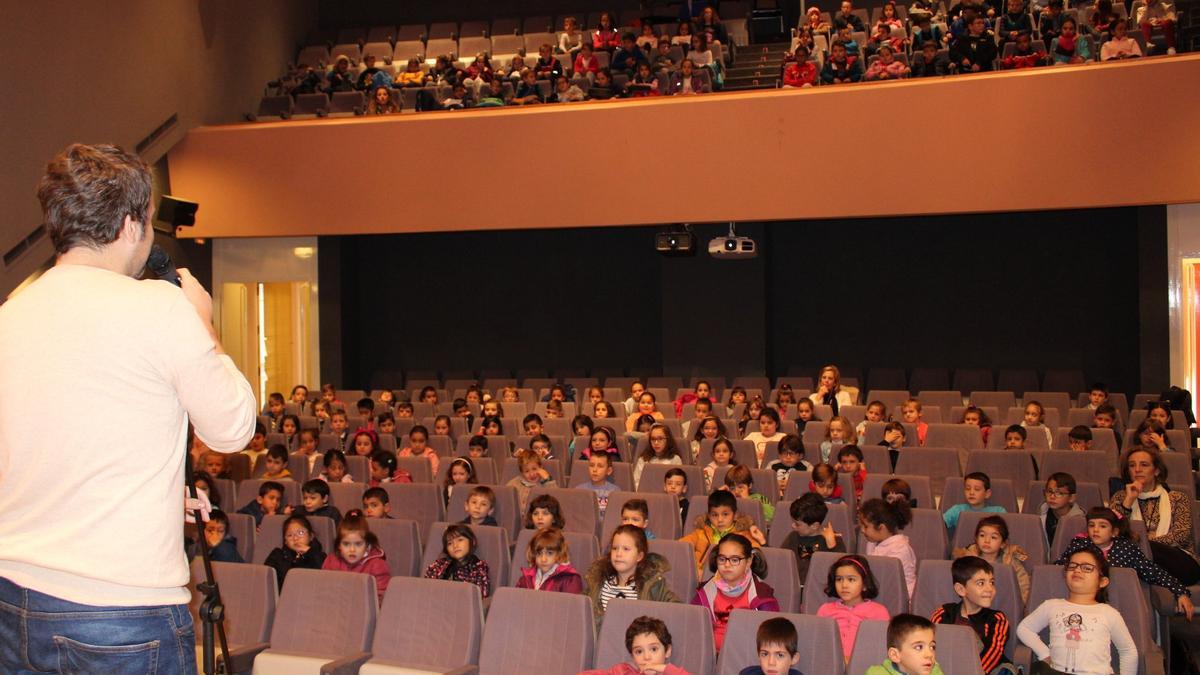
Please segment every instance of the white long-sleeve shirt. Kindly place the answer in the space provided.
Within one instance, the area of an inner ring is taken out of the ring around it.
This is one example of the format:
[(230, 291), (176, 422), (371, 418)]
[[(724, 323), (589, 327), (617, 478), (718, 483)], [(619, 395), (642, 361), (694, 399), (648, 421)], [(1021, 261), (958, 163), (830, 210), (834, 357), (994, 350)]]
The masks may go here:
[(224, 452), (240, 451), (252, 436), (257, 412), (251, 387), (227, 356), (218, 355), (210, 333), (180, 289), (163, 281), (140, 281), (92, 266), (58, 265), (0, 307), (0, 575), (20, 585), (66, 600), (89, 605), (135, 606), (187, 603), (189, 574), (183, 547), (183, 478), (188, 417), (200, 438), (212, 449)]
[[(1136, 645), (1120, 613), (1109, 604), (1078, 604), (1062, 599), (1051, 599), (1044, 602), (1021, 622), (1017, 630), (1019, 640), (1030, 648), (1039, 660), (1051, 657), (1050, 664), (1057, 670), (1084, 675), (1110, 675), (1114, 672), (1111, 663), (1110, 645), (1116, 647), (1119, 655), (1119, 673), (1134, 673), (1138, 672), (1138, 654)], [(1046, 645), (1040, 638), (1040, 631), (1049, 627), (1050, 645)]]

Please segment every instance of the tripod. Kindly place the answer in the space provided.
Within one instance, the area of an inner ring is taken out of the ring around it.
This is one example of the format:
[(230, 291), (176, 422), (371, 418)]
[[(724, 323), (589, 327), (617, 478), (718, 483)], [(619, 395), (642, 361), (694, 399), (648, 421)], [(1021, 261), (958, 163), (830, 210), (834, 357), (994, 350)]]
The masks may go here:
[[(205, 597), (199, 609), (202, 626), (202, 643), (203, 665), (202, 672), (206, 675), (216, 675), (216, 657), (214, 639), (214, 631), (219, 640), (225, 672), (231, 672), (227, 639), (223, 623), (224, 609), (221, 599), (219, 587), (214, 578), (209, 550), (204, 531), (204, 522), (201, 510), (197, 509), (192, 512), (199, 530), (197, 539), (205, 573), (205, 581), (197, 584), (197, 590)], [(197, 491), (192, 473), (190, 452), (185, 459), (186, 482), (192, 498), (197, 499)]]

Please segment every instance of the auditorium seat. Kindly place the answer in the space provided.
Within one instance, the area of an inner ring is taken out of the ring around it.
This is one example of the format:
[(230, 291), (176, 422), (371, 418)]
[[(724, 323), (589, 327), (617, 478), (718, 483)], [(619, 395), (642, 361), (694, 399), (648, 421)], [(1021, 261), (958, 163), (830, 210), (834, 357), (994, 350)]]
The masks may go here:
[(368, 457), (350, 453), (346, 455), (347, 474), (356, 482), (367, 483), (370, 478), (370, 462)]
[[(257, 533), (251, 561), (256, 564), (262, 564), (273, 550), (283, 546), (283, 525), (289, 516), (281, 514), (264, 516)], [(336, 527), (331, 518), (316, 516), (307, 516), (313, 529), (313, 533), (327, 554), (331, 554), (334, 550), (334, 544), (336, 537)]]
[[(1057, 410), (1061, 419), (1066, 418), (1071, 406), (1070, 395), (1065, 391), (1044, 390), (1046, 391), (1026, 391), (1023, 397), (1023, 403), (1026, 405), (1032, 401), (1036, 401), (1041, 404), (1047, 415), (1047, 423), (1050, 419), (1049, 412), (1052, 409)], [(1049, 426), (1055, 427), (1059, 425), (1057, 423)]]
[[(1107, 489), (1107, 483), (1100, 484), (1076, 481), (1076, 504), (1086, 513), (1088, 509), (1097, 506), (1106, 506), (1107, 500), (1102, 497), (1102, 491)], [(1041, 505), (1045, 502), (1045, 481), (1038, 480), (1028, 483), (1027, 494), (1021, 508), (1021, 513), (1039, 514)]]
[[(920, 560), (918, 566), (917, 583), (912, 602), (912, 613), (929, 618), (935, 610), (945, 604), (961, 602), (961, 598), (954, 591), (951, 569), (952, 562), (941, 560)], [(996, 590), (991, 607), (1004, 613), (1009, 622), (1008, 640), (1005, 646), (1006, 659), (1012, 659), (1018, 643), (1016, 629), (1025, 613), (1015, 573), (1012, 567), (1007, 565), (997, 565), (993, 567)]]
[[(516, 534), (523, 526), (525, 514), (520, 511), (518, 497), (515, 487), (506, 485), (490, 486), (496, 498), (493, 508), (493, 516), (499, 525), (507, 530), (511, 539), (515, 538)], [(445, 511), (445, 518), (447, 522), (456, 523), (461, 522), (467, 517), (465, 506), (469, 496), (470, 490), (456, 489), (451, 495), (450, 499)]]
[[(478, 485), (494, 486), (499, 484), (496, 469), (495, 460), (489, 457), (474, 458), (464, 457), (470, 460), (474, 468)], [(445, 484), (445, 479), (454, 458), (440, 459), (438, 473), (433, 481), (435, 485), (441, 486)], [(473, 485), (467, 485), (468, 492)]]
[(388, 493), (391, 512), (416, 521), (422, 542), (427, 535), (432, 523), (445, 519), (445, 512), (440, 487), (430, 484), (418, 484), (386, 483), (381, 486)]
[[(1152, 640), (1153, 620), (1149, 604), (1134, 570), (1127, 568), (1111, 567), (1108, 589), (1108, 603), (1121, 614), (1137, 646), (1139, 663), (1138, 672), (1144, 675), (1162, 675), (1164, 671), (1162, 649)], [(1067, 590), (1062, 566), (1054, 565), (1039, 565), (1033, 569), (1028, 607), (1031, 612), (1049, 598), (1066, 598)], [(1032, 658), (1032, 651), (1023, 645), (1018, 647), (1015, 663), (1028, 671)], [(1115, 647), (1111, 652), (1113, 665), (1118, 663)], [(1048, 631), (1042, 630), (1039, 635), (1046, 641)]]
[(363, 509), (362, 497), (366, 487), (366, 483), (351, 482), (353, 483), (328, 483), (330, 494), (329, 503), (337, 509), (340, 513), (345, 514), (352, 509)]
[(329, 98), (327, 94), (321, 93), (313, 93), (311, 94), (297, 94), (294, 99), (293, 116), (306, 115), (314, 115), (327, 111), (329, 107)]
[[(802, 588), (798, 574), (797, 562), (793, 551), (779, 548), (765, 547), (760, 549), (767, 566), (767, 572), (764, 581), (773, 588), (775, 596), (783, 612), (799, 612), (801, 605)], [(705, 576), (711, 576), (706, 569)]]
[[(857, 544), (857, 522), (853, 520), (846, 504), (828, 504), (825, 522), (831, 523), (835, 533), (841, 536), (846, 545), (849, 553), (855, 552)], [(774, 547), (781, 547), (785, 539), (793, 530), (793, 522), (790, 516), (790, 507), (793, 500), (781, 500), (776, 506), (776, 517), (768, 534), (768, 545)]]
[[(735, 457), (739, 463), (744, 463), (746, 459), (756, 457), (755, 452), (755, 446), (752, 441), (742, 440), (731, 440)], [(711, 450), (715, 443), (715, 439), (701, 439), (700, 449), (695, 461), (695, 465), (701, 468), (706, 467), (712, 460)], [(822, 425), (822, 437), (824, 427)]]
[[(989, 504), (1002, 506), (1010, 513), (1018, 512), (1015, 488), (1012, 480), (990, 476), (992, 489), (992, 497), (988, 500)], [(948, 477), (944, 482), (943, 494), (939, 506), (940, 512), (945, 513), (953, 506), (965, 502), (963, 483), (965, 479), (957, 477)]]
[[(571, 565), (579, 572), (581, 576), (585, 575), (591, 563), (600, 556), (600, 546), (595, 536), (579, 532), (564, 531), (563, 535), (566, 541)], [(523, 529), (519, 532), (512, 549), (512, 557), (510, 565), (509, 585), (515, 586), (522, 574), (522, 567), (529, 567), (527, 555), (529, 543), (533, 538), (535, 531), (531, 529)]]
[[(984, 675), (979, 658), (978, 638), (970, 626), (936, 625), (935, 629), (936, 659), (943, 672), (966, 675)], [(870, 667), (887, 660), (887, 622), (870, 620), (860, 623), (854, 648), (847, 668), (848, 673), (864, 673)]]
[(1009, 369), (1001, 368), (998, 372), (996, 389), (1000, 391), (1011, 391), (1018, 397), (1023, 397), (1025, 391), (1036, 391), (1040, 387), (1037, 373), (1030, 369)]
[[(1115, 433), (1112, 429), (1090, 428), (1093, 437), (1090, 449), (1091, 451), (1104, 453), (1113, 458), (1120, 454), (1117, 450)], [(1069, 432), (1074, 425), (1068, 421), (1068, 424), (1058, 428), (1055, 433), (1053, 449), (1058, 450), (1069, 450)], [(1091, 419), (1092, 411), (1088, 410), (1088, 421), (1082, 425), (1091, 427)]]
[(380, 611), (371, 649), (371, 658), (358, 672), (362, 675), (410, 675), (414, 673), (460, 673), (478, 662), (483, 629), (483, 614), (481, 596), (475, 589), (466, 584), (437, 580), (415, 578), (393, 578), (390, 582)]
[(594, 537), (598, 532), (600, 523), (596, 495), (592, 490), (584, 489), (567, 489), (547, 487), (536, 487), (531, 490), (529, 498), (530, 502), (538, 495), (545, 494), (552, 496), (558, 501), (565, 523), (563, 530), (568, 531), (585, 533)]
[[(294, 675), (298, 673), (335, 672), (337, 668), (349, 667), (366, 661), (374, 632), (378, 608), (375, 579), (372, 575), (322, 570), (294, 569), (288, 573), (279, 601), (270, 637), (270, 647), (255, 657), (253, 669), (254, 675)], [(338, 620), (314, 620), (314, 617), (337, 616)]]
[(1031, 514), (1007, 513), (996, 514), (979, 512), (966, 511), (961, 514), (951, 546), (955, 549), (965, 547), (974, 542), (976, 526), (984, 517), (999, 516), (1006, 522), (1009, 530), (1009, 542), (1021, 546), (1030, 556), (1023, 564), (1032, 571), (1033, 566), (1041, 564), (1046, 560), (1048, 546), (1046, 542), (1045, 533), (1039, 516)]
[[(882, 498), (882, 485), (887, 481), (894, 478), (902, 479), (908, 482), (911, 489), (912, 498), (916, 500), (919, 508), (934, 508), (935, 503), (933, 497), (930, 475), (939, 475), (931, 472), (927, 474), (898, 473), (894, 475), (887, 473), (873, 473), (869, 470), (864, 482), (863, 499)], [(901, 460), (910, 452), (915, 452), (917, 448), (904, 450), (900, 454)]]
[(879, 401), (883, 403), (886, 411), (891, 411), (900, 406), (911, 397), (910, 392), (905, 389), (893, 388), (885, 388), (874, 389), (869, 392), (864, 402), (869, 405), (872, 401)]
[(1081, 370), (1075, 369), (1048, 369), (1045, 373), (1043, 380), (1043, 387), (1049, 391), (1081, 392), (1086, 391), (1088, 385)]
[(822, 675), (844, 675), (844, 664), (840, 651), (828, 647), (839, 644), (840, 640), (836, 622), (831, 618), (811, 616), (797, 613), (779, 613), (755, 611), (738, 609), (731, 613), (723, 649), (718, 657), (716, 671), (717, 675), (738, 675), (742, 669), (757, 664), (756, 634), (761, 623), (770, 619), (781, 617), (791, 621), (796, 629), (798, 640), (797, 646), (800, 659), (795, 668), (801, 672)]
[(1112, 455), (1096, 450), (1082, 452), (1064, 451), (1049, 451), (1041, 454), (1039, 458), (1039, 476), (1044, 482), (1052, 474), (1058, 472), (1068, 473), (1079, 482), (1087, 482), (1103, 485), (1106, 493), (1108, 478), (1114, 475)]
[[(982, 472), (990, 478), (993, 484), (993, 494), (995, 499), (996, 480), (1007, 479), (1014, 485), (1024, 486), (1037, 477), (1031, 453), (1025, 450), (999, 450), (975, 450), (968, 453), (963, 475), (965, 476), (973, 472)], [(948, 485), (946, 494), (952, 496), (957, 494), (961, 497), (961, 489), (950, 493)], [(1013, 494), (1013, 504), (1015, 504), (1015, 494)]]
[[(236, 496), (236, 504), (239, 509), (256, 500), (262, 484), (267, 481), (260, 479), (245, 479), (237, 483)], [(281, 513), (284, 505), (299, 506), (303, 503), (300, 490), (301, 484), (294, 481), (277, 481), (284, 489), (280, 506)]]
[(392, 576), (420, 576), (420, 564), (422, 557), (421, 542), (416, 521), (405, 519), (389, 518), (387, 519), (372, 519), (368, 521), (370, 529), (376, 536), (385, 555)]
[[(744, 498), (738, 498), (738, 507), (737, 516), (749, 516), (764, 534), (768, 529), (762, 511), (762, 503), (752, 499)], [(686, 534), (696, 529), (697, 518), (707, 514), (707, 496), (697, 496), (689, 499), (689, 523), (682, 523), (682, 533)]]
[(715, 652), (710, 612), (702, 606), (688, 604), (690, 597), (682, 603), (667, 603), (637, 600), (615, 600), (609, 603), (597, 637), (594, 662), (597, 668), (610, 668), (618, 663), (630, 661), (630, 657), (625, 645), (625, 633), (630, 623), (638, 617), (648, 616), (660, 619), (665, 623), (672, 637), (673, 647), (669, 662), (682, 668), (692, 675), (713, 675)]
[[(506, 457), (500, 467), (501, 474), (498, 482), (502, 485), (506, 484), (519, 476), (520, 472), (518, 460), (514, 457)], [(564, 487), (566, 479), (562, 465), (562, 460), (558, 459), (543, 460), (542, 466), (559, 487)]]
[[(1061, 520), (1056, 530), (1055, 537), (1048, 551), (1048, 562), (1053, 563), (1057, 561), (1074, 537), (1087, 534), (1087, 528), (1086, 515), (1070, 515)], [(1134, 540), (1139, 546), (1146, 558), (1152, 560), (1153, 558), (1146, 533), (1144, 522), (1130, 520), (1129, 525)]]
[(244, 561), (252, 561), (256, 538), (256, 528), (254, 519), (251, 515), (232, 512), (226, 512), (229, 522), (229, 534), (236, 538), (238, 552)]
[[(790, 472), (786, 488), (784, 494), (783, 501), (789, 502), (809, 492), (809, 484), (811, 481), (811, 472), (798, 470)], [(812, 462), (820, 457), (814, 457), (807, 460)]]
[[(680, 523), (679, 504), (673, 496), (662, 493), (655, 494), (624, 491), (615, 491), (610, 494), (604, 518), (601, 524), (600, 546), (603, 551), (608, 549), (612, 533), (621, 523), (621, 509), (629, 499), (641, 499), (646, 501), (649, 508), (649, 526), (656, 538), (669, 539), (678, 539), (684, 531), (690, 531), (690, 527)], [(694, 498), (689, 511), (690, 517), (697, 515)]]
[[(941, 560), (946, 558), (949, 550), (947, 532), (942, 514), (934, 509), (919, 508), (911, 510), (913, 522), (902, 532), (907, 536), (918, 560), (929, 559)], [(856, 538), (857, 551), (861, 553), (866, 551), (868, 542), (863, 534), (859, 531)]]
[[(278, 594), (278, 587), (275, 570), (266, 566), (232, 563), (212, 562), (213, 577), (221, 590), (221, 599), (224, 606), (224, 624), (231, 666), (230, 672), (241, 673), (250, 671), (256, 654), (267, 648), (275, 617)], [(196, 585), (206, 580), (202, 561), (198, 559), (191, 564), (191, 585), (192, 597), (189, 608), (193, 616), (197, 641), (196, 655), (198, 664), (202, 664), (200, 606), (203, 596), (196, 591)], [(219, 639), (214, 636), (217, 664), (222, 660)]]
[[(591, 668), (595, 641), (591, 605), (587, 596), (562, 593), (548, 593), (510, 588), (500, 588), (495, 592), (484, 627), (479, 659), (479, 675), (507, 675), (511, 673), (575, 673)], [(531, 636), (554, 648), (532, 649), (522, 647)]]
[[(750, 468), (752, 484), (750, 492), (765, 495), (772, 503), (780, 496), (775, 472), (765, 468)], [(725, 485), (725, 479), (731, 467), (718, 467), (714, 472), (712, 484), (713, 490), (717, 490)], [(661, 481), (658, 486), (660, 492), (662, 486)]]
[[(685, 497), (705, 495), (705, 485), (701, 466), (687, 464), (681, 465), (647, 464), (643, 469), (640, 483), (636, 492), (641, 493), (662, 493), (665, 480), (665, 474), (669, 471), (675, 469), (681, 469), (685, 474), (687, 478)], [(586, 473), (580, 482), (587, 481)], [(681, 452), (691, 452), (686, 449), (682, 449)]]
[[(879, 595), (875, 600), (886, 607), (891, 615), (907, 612), (909, 604), (909, 597), (901, 563), (898, 558), (883, 556), (865, 556), (868, 562), (868, 566), (878, 582)], [(815, 615), (822, 604), (830, 600), (825, 591), (830, 566), (844, 554), (824, 551), (816, 553), (812, 556), (804, 584), (805, 591), (802, 606), (804, 614)]]
[[(1007, 390), (996, 391), (988, 390), (986, 391), (972, 391), (969, 398), (971, 405), (979, 407), (993, 407), (1007, 415), (1008, 408), (1016, 405), (1016, 397), (1013, 391)], [(992, 416), (993, 424), (999, 425), (1003, 422), (997, 414)]]
[[(507, 531), (500, 527), (477, 525), (469, 526), (476, 535), (477, 547), (475, 555), (488, 563), (489, 575), (493, 596), (498, 588), (507, 585), (510, 576), (509, 569), (511, 558), (511, 550)], [(422, 576), (428, 566), (443, 556), (443, 534), (451, 523), (437, 522), (432, 525), (425, 541), (420, 567)]]

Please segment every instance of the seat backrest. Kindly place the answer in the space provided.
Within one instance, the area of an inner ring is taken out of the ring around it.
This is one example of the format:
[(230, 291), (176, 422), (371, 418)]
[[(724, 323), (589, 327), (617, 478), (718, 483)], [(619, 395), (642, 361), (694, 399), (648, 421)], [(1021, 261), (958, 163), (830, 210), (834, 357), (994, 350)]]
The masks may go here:
[(386, 483), (382, 486), (388, 494), (391, 512), (416, 521), (418, 525), (420, 539), (424, 540), (428, 534), (430, 526), (435, 522), (446, 519), (440, 487), (432, 484), (418, 484)]
[[(892, 616), (908, 611), (909, 599), (901, 562), (898, 558), (883, 556), (865, 556), (872, 573), (878, 582), (879, 596), (874, 600), (884, 605)], [(833, 552), (817, 552), (812, 556), (804, 584), (805, 591), (802, 605), (803, 613), (815, 615), (822, 604), (830, 600), (824, 593), (830, 566), (844, 554)]]
[(1109, 475), (1115, 475), (1112, 456), (1106, 453), (1097, 451), (1075, 452), (1068, 450), (1052, 451), (1041, 453), (1039, 460), (1039, 474), (1044, 481), (1054, 472), (1065, 472), (1071, 474), (1077, 482), (1087, 482), (1107, 485)]
[[(993, 498), (996, 498), (996, 480), (1007, 479), (1014, 485), (1023, 486), (1036, 477), (1031, 453), (1024, 450), (1001, 450), (974, 450), (969, 452), (964, 469), (964, 476), (972, 472), (980, 471), (988, 475), (993, 485)], [(957, 492), (961, 495), (961, 489)]]
[(372, 532), (376, 535), (385, 554), (392, 576), (417, 576), (421, 573), (420, 564), (422, 556), (418, 525), (415, 520), (399, 519), (370, 519), (369, 525)]
[(710, 611), (698, 605), (632, 600), (611, 601), (606, 610), (597, 640), (595, 655), (595, 665), (606, 668), (630, 659), (625, 647), (625, 633), (629, 625), (636, 617), (647, 616), (658, 618), (665, 623), (672, 637), (673, 647), (670, 662), (682, 668), (692, 675), (713, 675), (715, 651)]
[[(952, 562), (940, 560), (920, 560), (916, 587), (912, 602), (912, 613), (929, 618), (935, 609), (945, 604), (960, 602), (961, 598), (954, 592), (951, 570)], [(1014, 570), (1008, 565), (993, 566), (996, 591), (992, 608), (1004, 613), (1009, 623), (1009, 632), (1004, 653), (1011, 659), (1017, 647), (1016, 628), (1024, 616), (1024, 609)]]
[[(1076, 482), (1076, 503), (1085, 513), (1092, 507), (1107, 505), (1107, 501), (1102, 497), (1102, 486), (1096, 483), (1088, 482)], [(1021, 513), (1040, 514), (1040, 508), (1045, 500), (1045, 481), (1030, 481), (1026, 497), (1022, 505)], [(1103, 486), (1103, 490), (1107, 490), (1106, 482)]]
[(839, 635), (836, 623), (832, 618), (811, 616), (797, 613), (775, 613), (738, 609), (731, 612), (724, 645), (717, 662), (717, 675), (738, 675), (743, 669), (758, 664), (756, 641), (758, 627), (766, 620), (782, 617), (792, 622), (797, 632), (799, 661), (795, 667), (801, 672), (825, 675), (841, 675), (845, 672), (841, 653), (835, 649), (829, 649), (829, 645), (839, 644)]
[[(587, 596), (563, 593), (547, 593), (511, 588), (499, 588), (495, 593), (490, 606), (479, 653), (480, 675), (505, 675), (509, 673), (574, 673), (591, 668), (595, 642), (591, 601)], [(530, 635), (553, 636), (553, 649), (520, 649)]]
[[(213, 562), (212, 567), (215, 580), (222, 590), (221, 597), (224, 606), (225, 628), (228, 641), (231, 645), (247, 645), (267, 642), (270, 637), (278, 601), (278, 587), (275, 569), (265, 566), (248, 564)], [(191, 604), (195, 620), (200, 621), (197, 613), (202, 596), (194, 591), (195, 585), (205, 580), (203, 561), (197, 557), (191, 565), (191, 575), (193, 596)]]
[[(590, 565), (600, 554), (600, 549), (597, 538), (593, 535), (577, 532), (566, 531), (562, 533), (566, 541), (570, 562), (581, 575), (585, 574)], [(528, 546), (535, 533), (531, 528), (520, 530), (513, 546), (508, 585), (515, 586), (522, 573), (522, 567), (528, 567)]]
[[(1012, 480), (990, 476), (992, 495), (988, 500), (989, 504), (1002, 506), (1009, 512), (1017, 512), (1017, 503), (1014, 484)], [(939, 508), (943, 514), (952, 506), (965, 502), (964, 489), (964, 478), (950, 476), (945, 481)]]
[(771, 586), (782, 611), (787, 612), (800, 612), (802, 588), (800, 582), (795, 554), (790, 550), (769, 547), (765, 547), (760, 550), (767, 565), (767, 572), (764, 581)]
[[(609, 477), (622, 491), (633, 492), (632, 477), (632, 465), (627, 462), (619, 461), (613, 463), (613, 474)], [(577, 459), (572, 463), (570, 484), (577, 485), (581, 482), (588, 480), (587, 467), (587, 461)], [(587, 437), (580, 437), (581, 440), (576, 443), (576, 449), (580, 448), (580, 442), (585, 442)], [(701, 492), (704, 486), (701, 482)], [(689, 490), (691, 488), (689, 479)]]
[[(1061, 519), (1055, 533), (1055, 537), (1050, 547), (1047, 560), (1051, 563), (1055, 563), (1062, 555), (1073, 538), (1080, 535), (1086, 536), (1087, 517), (1083, 515), (1071, 515)], [(1131, 521), (1129, 525), (1133, 538), (1137, 543), (1143, 554), (1148, 559), (1153, 560), (1144, 523), (1140, 521)]]
[(536, 496), (544, 494), (551, 496), (558, 501), (565, 522), (564, 531), (579, 532), (594, 536), (598, 531), (600, 523), (596, 493), (588, 489), (569, 489), (542, 487), (538, 487), (531, 490), (529, 498), (531, 502)]
[[(844, 503), (837, 504), (827, 504), (827, 513), (823, 523), (831, 523), (835, 532), (842, 537), (850, 553), (856, 551), (857, 537), (856, 523), (852, 522), (848, 506)], [(793, 531), (790, 510), (793, 499), (780, 501), (776, 506), (776, 516), (768, 533), (768, 546), (781, 547), (788, 534)]]
[(483, 631), (482, 596), (470, 585), (442, 580), (404, 577), (395, 577), (389, 583), (378, 618), (371, 649), (373, 659), (427, 666), (435, 666), (448, 670), (477, 663)]
[[(497, 588), (506, 585), (510, 577), (509, 566), (511, 559), (508, 532), (504, 528), (491, 526), (471, 525), (477, 539), (476, 556), (488, 563), (489, 577), (493, 594)], [(442, 535), (451, 523), (437, 522), (431, 526), (423, 551), (421, 566), (422, 571), (443, 555)]]
[(702, 467), (686, 464), (680, 466), (664, 464), (648, 464), (643, 467), (640, 483), (635, 491), (641, 493), (662, 493), (666, 473), (673, 469), (682, 469), (687, 477), (687, 483), (685, 495), (689, 497), (705, 494), (705, 486)]
[(1066, 390), (1062, 391), (1028, 391), (1024, 393), (1023, 400), (1026, 404), (1035, 400), (1042, 405), (1044, 410), (1048, 412), (1052, 408), (1058, 410), (1061, 417), (1066, 417), (1071, 406), (1070, 395)]
[(974, 541), (975, 530), (979, 521), (986, 517), (995, 515), (1003, 518), (1009, 529), (1009, 543), (1021, 546), (1029, 556), (1024, 563), (1027, 569), (1044, 562), (1046, 558), (1048, 546), (1039, 515), (1012, 512), (999, 514), (965, 511), (960, 516), (952, 544), (954, 548), (965, 547)]
[[(1015, 405), (1016, 397), (1013, 391), (1007, 390), (1000, 391), (972, 391), (970, 395), (971, 404), (980, 407), (988, 406), (996, 408), (1006, 414), (1008, 409)], [(999, 425), (1003, 421), (997, 417), (998, 415), (992, 415), (992, 422)]]
[[(936, 424), (929, 424), (926, 437), (926, 445), (932, 448), (974, 449), (982, 447), (982, 435), (977, 427), (959, 424), (950, 409), (942, 408), (951, 412), (943, 418), (944, 422)], [(961, 465), (958, 470), (961, 474)]]
[(329, 483), (330, 497), (330, 504), (337, 508), (340, 513), (345, 513), (352, 509), (363, 509), (362, 497), (366, 487), (365, 483), (351, 482), (353, 483)]
[[(681, 536), (680, 516), (678, 503), (673, 496), (662, 493), (657, 494), (617, 491), (610, 494), (603, 523), (600, 539), (601, 550), (607, 550), (612, 533), (621, 523), (621, 507), (631, 499), (644, 499), (649, 507), (649, 527), (657, 538), (676, 539)], [(689, 511), (689, 517), (695, 515), (694, 502)]]
[(694, 552), (690, 544), (682, 541), (657, 538), (649, 542), (650, 552), (663, 556), (669, 564), (666, 579), (671, 589), (682, 602), (690, 602), (699, 584), (695, 562)]
[[(378, 605), (375, 578), (368, 574), (305, 569), (293, 569), (287, 574), (270, 635), (271, 649), (302, 652), (332, 659), (369, 650), (375, 627)], [(338, 621), (314, 621), (312, 617), (337, 616)]]
[[(908, 536), (915, 555), (918, 560), (929, 559), (941, 560), (947, 557), (949, 540), (943, 516), (940, 512), (934, 509), (917, 508), (912, 510), (912, 523), (904, 529), (903, 533)], [(865, 551), (868, 545), (866, 538), (860, 531), (857, 535), (857, 551)]]
[(252, 561), (256, 539), (256, 525), (252, 515), (230, 512), (226, 514), (229, 520), (229, 532), (237, 540), (237, 550), (243, 561)]
[[(977, 644), (978, 639), (971, 627), (952, 625), (936, 625), (935, 632), (937, 662), (945, 673), (962, 673), (966, 675), (983, 675)], [(887, 659), (887, 621), (863, 621), (859, 626), (854, 648), (846, 671), (850, 673), (862, 673), (872, 666), (878, 665)]]
[[(256, 500), (261, 486), (265, 481), (261, 479), (246, 479), (237, 482), (236, 495), (236, 504), (239, 509)], [(280, 505), (281, 510), (285, 505), (301, 506), (301, 498), (300, 485), (295, 481), (277, 481), (285, 490)]]
[[(885, 472), (875, 473), (869, 473), (864, 481), (863, 500), (882, 497), (881, 490), (884, 483), (893, 478), (899, 478), (908, 482), (911, 489), (912, 497), (917, 500), (917, 508), (933, 508), (935, 503), (933, 499), (929, 475), (939, 475), (931, 472), (925, 475), (915, 475), (910, 473), (893, 475)], [(915, 449), (900, 451), (901, 459), (908, 453), (915, 451)]]

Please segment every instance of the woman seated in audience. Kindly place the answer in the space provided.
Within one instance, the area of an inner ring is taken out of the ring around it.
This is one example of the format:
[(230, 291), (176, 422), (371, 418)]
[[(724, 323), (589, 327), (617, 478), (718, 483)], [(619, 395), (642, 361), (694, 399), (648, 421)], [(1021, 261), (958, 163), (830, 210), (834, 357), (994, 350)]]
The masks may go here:
[(420, 60), (414, 57), (409, 59), (406, 68), (398, 74), (395, 81), (397, 86), (402, 87), (416, 87), (423, 86), (429, 78), (422, 69)]
[(840, 371), (835, 365), (827, 365), (821, 370), (817, 379), (817, 390), (808, 397), (814, 405), (829, 405), (833, 416), (839, 415), (839, 406), (853, 405), (854, 401), (851, 393), (843, 388), (840, 383)]
[(1078, 34), (1076, 20), (1068, 16), (1062, 23), (1061, 34), (1052, 41), (1050, 52), (1054, 65), (1069, 64), (1083, 64), (1091, 60), (1091, 52), (1089, 42)]
[(704, 7), (697, 21), (696, 28), (697, 32), (705, 35), (707, 43), (711, 45), (727, 45), (729, 41), (727, 32), (724, 26), (712, 5)]
[(879, 58), (875, 59), (865, 74), (865, 80), (870, 81), (896, 79), (902, 79), (908, 76), (910, 69), (900, 61), (896, 60), (891, 45), (884, 44), (879, 47)]
[(648, 391), (643, 391), (639, 397), (637, 409), (627, 417), (626, 424), (626, 430), (631, 432), (636, 430), (638, 419), (643, 415), (651, 415), (655, 420), (660, 421), (664, 420), (664, 415), (658, 410), (654, 394)]
[(615, 27), (610, 13), (606, 11), (601, 13), (599, 21), (599, 27), (592, 33), (592, 45), (595, 50), (604, 50), (611, 53), (617, 49), (620, 45), (620, 33)]
[[(1120, 515), (1145, 524), (1154, 562), (1185, 585), (1200, 583), (1200, 564), (1198, 560), (1191, 519), (1191, 507), (1188, 494), (1167, 488), (1168, 471), (1159, 450), (1135, 446), (1126, 450), (1121, 459), (1121, 478), (1125, 485), (1124, 490), (1113, 492), (1109, 506)], [(1191, 476), (1184, 476), (1181, 480), (1189, 480)]]
[(816, 5), (809, 5), (807, 9), (805, 21), (803, 22), (802, 29), (806, 29), (814, 33), (823, 33), (828, 35), (831, 29), (829, 22), (822, 20), (821, 11)]
[(375, 89), (370, 98), (367, 108), (367, 115), (373, 115), (398, 113), (400, 110), (397, 102), (392, 99), (390, 89), (386, 87), (380, 86)]
[(582, 32), (578, 28), (577, 19), (573, 16), (568, 16), (563, 19), (563, 29), (558, 35), (557, 53), (564, 53), (573, 56), (579, 52), (584, 43), (584, 37)]

